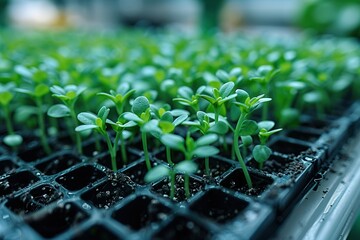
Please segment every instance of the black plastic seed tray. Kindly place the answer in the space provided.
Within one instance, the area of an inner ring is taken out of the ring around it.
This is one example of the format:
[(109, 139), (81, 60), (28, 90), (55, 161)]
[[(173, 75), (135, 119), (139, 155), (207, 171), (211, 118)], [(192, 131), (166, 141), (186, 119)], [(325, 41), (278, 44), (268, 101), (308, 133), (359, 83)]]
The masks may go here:
[[(304, 116), (301, 127), (291, 130), (285, 131), (279, 136), (272, 139), (270, 143), (273, 153), (262, 169), (258, 170), (256, 162), (247, 157), (247, 164), (254, 183), (254, 189), (247, 189), (245, 180), (238, 162), (230, 159), (227, 152), (210, 158), (211, 177), (204, 177), (204, 159), (195, 159), (199, 166), (199, 171), (190, 177), (191, 197), (186, 201), (182, 187), (183, 176), (178, 174), (175, 181), (178, 188), (175, 201), (168, 198), (169, 186), (167, 179), (163, 179), (155, 183), (146, 184), (143, 179), (146, 172), (146, 166), (139, 146), (133, 144), (128, 147), (129, 162), (127, 166), (119, 166), (119, 171), (114, 175), (110, 169), (110, 156), (104, 151), (95, 151), (95, 142), (91, 140), (84, 143), (84, 155), (78, 156), (64, 137), (59, 140), (53, 139), (49, 142), (57, 151), (49, 156), (44, 154), (36, 138), (26, 135), (29, 143), (16, 154), (4, 146), (0, 146), (0, 238), (11, 239), (41, 239), (45, 238), (66, 239), (176, 239), (180, 238), (197, 239), (261, 239), (272, 234), (275, 221), (285, 217), (294, 205), (314, 183), (313, 179), (318, 171), (360, 124), (360, 103), (355, 103), (344, 115), (318, 122)], [(151, 153), (152, 165), (164, 164), (164, 150), (160, 147)]]

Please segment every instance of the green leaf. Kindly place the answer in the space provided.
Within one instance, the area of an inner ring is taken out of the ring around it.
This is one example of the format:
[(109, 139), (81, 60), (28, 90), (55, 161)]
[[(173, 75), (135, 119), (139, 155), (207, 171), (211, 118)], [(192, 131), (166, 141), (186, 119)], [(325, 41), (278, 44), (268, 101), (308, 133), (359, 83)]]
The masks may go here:
[(15, 66), (14, 71), (18, 74), (24, 77), (28, 78), (32, 78), (33, 74), (29, 69), (24, 66), (20, 65), (16, 65), (18, 66)]
[(187, 120), (188, 116), (187, 114), (185, 115), (186, 114), (182, 115), (181, 115), (174, 120), (173, 123), (174, 126), (177, 126), (181, 124), (186, 120)]
[(183, 115), (189, 115), (189, 112), (185, 110), (181, 109), (175, 109), (170, 111), (173, 116), (175, 117)]
[(228, 96), (229, 96), (229, 95), (233, 89), (235, 85), (233, 82), (228, 82), (224, 84), (220, 87), (219, 92), (220, 92), (220, 96), (223, 98), (224, 98)]
[(4, 106), (5, 106), (9, 105), (10, 102), (13, 98), (13, 94), (11, 92), (7, 91), (3, 92), (0, 92), (0, 104)]
[(179, 173), (180, 173), (189, 174), (187, 175), (193, 174), (197, 171), (198, 167), (197, 164), (190, 160), (184, 160), (175, 165), (174, 170)]
[(272, 121), (260, 121), (262, 122), (258, 122), (258, 125), (259, 129), (265, 128), (263, 129), (266, 129), (268, 131), (272, 129), (275, 125), (276, 124)]
[(239, 135), (241, 136), (252, 135), (257, 133), (258, 131), (258, 126), (256, 122), (252, 120), (245, 120), (241, 126), (239, 131)]
[(249, 99), (249, 94), (245, 91), (241, 89), (237, 89), (236, 91), (237, 97), (237, 101), (241, 103), (244, 103), (245, 102), (248, 97)]
[(95, 114), (87, 112), (81, 112), (83, 113), (79, 113), (77, 117), (80, 122), (84, 124), (91, 125), (95, 125), (96, 119), (98, 118)]
[(50, 107), (47, 113), (50, 117), (58, 118), (70, 116), (70, 109), (66, 106), (62, 104), (57, 104)]
[(196, 145), (198, 146), (202, 146), (211, 144), (218, 140), (218, 136), (215, 134), (208, 134), (206, 135), (205, 135), (201, 137), (196, 141)]
[(212, 104), (214, 104), (216, 102), (216, 98), (215, 100), (214, 98), (207, 95), (205, 95), (202, 94), (198, 96), (206, 100)]
[(167, 121), (159, 121), (159, 126), (161, 129), (163, 133), (170, 133), (174, 131), (175, 127), (176, 126), (172, 123)]
[(212, 133), (217, 133), (215, 134), (223, 135), (227, 133), (229, 129), (228, 125), (224, 122), (220, 120), (216, 123), (212, 124), (208, 131)]
[(34, 95), (37, 97), (41, 97), (49, 93), (49, 91), (50, 91), (48, 86), (44, 84), (40, 84), (36, 86), (34, 90)]
[(50, 90), (53, 94), (60, 95), (65, 95), (66, 93), (64, 89), (59, 86), (55, 85), (51, 87), (50, 86)]
[(253, 140), (251, 136), (241, 136), (241, 138), (242, 142), (245, 147), (249, 147), (253, 142)]
[(213, 156), (219, 153), (219, 151), (216, 147), (212, 146), (199, 146), (201, 147), (197, 147), (192, 153), (198, 157), (208, 157)]
[(148, 183), (151, 182), (153, 182), (159, 180), (164, 177), (169, 175), (170, 171), (171, 170), (163, 165), (158, 165), (154, 167), (147, 172), (144, 178), (144, 181)]
[(5, 136), (3, 140), (5, 144), (11, 147), (15, 147), (21, 145), (23, 141), (23, 139), (21, 135), (16, 134), (13, 134)]
[(221, 69), (220, 69), (216, 72), (216, 76), (220, 79), (219, 80), (223, 82), (228, 82), (229, 80), (229, 74), (223, 70)]
[(92, 125), (88, 124), (90, 125), (81, 125), (75, 128), (75, 131), (79, 132), (88, 130), (98, 128), (100, 127), (96, 125)]
[(193, 95), (194, 95), (194, 93), (192, 89), (188, 87), (184, 86), (183, 86), (179, 88), (178, 91), (178, 95), (182, 97), (183, 98), (188, 99), (186, 100), (191, 100)]
[(162, 136), (161, 136), (160, 140), (164, 145), (173, 149), (179, 150), (182, 151), (184, 150), (184, 139), (181, 137), (177, 135), (173, 134), (166, 134)]
[(133, 121), (138, 123), (142, 123), (143, 121), (140, 117), (135, 114), (130, 112), (126, 112), (126, 114), (125, 112), (123, 116), (126, 120), (131, 121)]
[(266, 161), (270, 156), (272, 152), (270, 148), (264, 145), (256, 145), (253, 150), (252, 153), (254, 158), (257, 162), (262, 163)]
[(149, 108), (150, 108), (150, 106), (149, 102), (147, 98), (143, 96), (138, 96), (134, 101), (132, 107), (132, 112), (139, 116)]
[(161, 116), (161, 120), (164, 121), (173, 122), (173, 118), (172, 114), (168, 111), (167, 111)]
[(27, 94), (28, 95), (32, 96), (35, 94), (33, 92), (27, 89), (21, 88), (15, 88), (15, 91), (21, 93)]

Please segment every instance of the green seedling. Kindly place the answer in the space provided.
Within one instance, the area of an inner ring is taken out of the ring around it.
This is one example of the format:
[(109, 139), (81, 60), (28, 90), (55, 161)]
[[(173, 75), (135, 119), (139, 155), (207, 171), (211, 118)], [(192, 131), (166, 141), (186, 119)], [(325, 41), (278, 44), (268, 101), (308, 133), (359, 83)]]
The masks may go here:
[(178, 97), (177, 97), (172, 100), (181, 104), (181, 105), (188, 106), (196, 113), (198, 110), (199, 112), (199, 98), (202, 93), (205, 89), (205, 87), (204, 86), (199, 88), (198, 89), (195, 94), (194, 92), (191, 88), (184, 86), (183, 86), (178, 89)]
[[(206, 158), (215, 155), (219, 153), (219, 150), (215, 147), (210, 145), (218, 140), (218, 136), (215, 134), (211, 134), (205, 135), (201, 137), (195, 141), (190, 135), (189, 131), (185, 139), (180, 136), (173, 134), (166, 134), (161, 137), (161, 141), (164, 145), (176, 150), (183, 152), (186, 161), (191, 161), (194, 156)], [(185, 174), (185, 194), (187, 198), (190, 196), (189, 185), (189, 175)]]
[(12, 87), (13, 89), (15, 84), (9, 83), (5, 85), (0, 85), (0, 104), (3, 110), (6, 124), (7, 134), (3, 139), (4, 143), (11, 147), (15, 148), (20, 145), (23, 141), (22, 136), (17, 134), (15, 134), (14, 129), (12, 124), (10, 108), (10, 103), (14, 97), (14, 95), (11, 91)]
[[(174, 200), (175, 194), (175, 182), (176, 174), (183, 174), (188, 176), (195, 173), (197, 170), (198, 166), (192, 161), (185, 160), (173, 165), (169, 168), (163, 165), (158, 165), (151, 169), (145, 176), (144, 180), (148, 183), (152, 182), (157, 181), (165, 177), (169, 177), (170, 181), (170, 199)], [(184, 187), (186, 189), (185, 192), (189, 192), (189, 189), (187, 189), (189, 186), (185, 184)], [(186, 199), (187, 198), (191, 195), (186, 195)]]
[(234, 68), (229, 72), (229, 73), (221, 69), (216, 72), (216, 76), (218, 77), (221, 82), (225, 83), (229, 82), (233, 82), (235, 85), (236, 86), (243, 80), (242, 69), (238, 67)]
[(250, 98), (249, 94), (245, 90), (238, 89), (236, 91), (237, 97), (234, 103), (236, 105), (240, 108), (240, 116), (237, 122), (236, 127), (234, 130), (233, 143), (233, 147), (237, 158), (239, 162), (245, 177), (248, 187), (252, 189), (252, 182), (246, 166), (238, 146), (240, 136), (250, 136), (256, 134), (258, 131), (258, 124), (254, 121), (248, 119), (250, 114), (259, 107), (263, 103), (267, 102), (272, 100), (269, 98), (264, 98), (264, 95), (260, 95), (256, 97)]
[(233, 99), (238, 95), (234, 94), (230, 94), (232, 93), (234, 87), (234, 83), (233, 82), (229, 82), (224, 84), (218, 89), (213, 87), (212, 96), (201, 94), (199, 96), (204, 99), (208, 101), (213, 109), (215, 114), (215, 122), (218, 122), (219, 118), (220, 112), (222, 112), (226, 115), (226, 110), (225, 103)]
[(262, 169), (265, 161), (268, 160), (272, 152), (272, 150), (268, 147), (266, 145), (270, 136), (282, 130), (281, 128), (277, 129), (271, 130), (275, 125), (276, 124), (272, 121), (263, 121), (258, 123), (259, 131), (258, 135), (260, 140), (260, 144), (255, 146), (253, 149), (252, 153), (254, 158), (259, 164), (259, 168)]
[[(77, 117), (79, 121), (84, 124), (75, 128), (75, 131), (79, 132), (91, 130), (97, 131), (101, 136), (103, 136), (107, 144), (111, 158), (112, 168), (115, 173), (117, 170), (117, 161), (116, 163), (117, 147), (119, 139), (118, 135), (115, 138), (114, 143), (112, 143), (109, 134), (106, 129), (107, 129), (106, 124), (109, 120), (107, 118), (109, 114), (110, 110), (110, 109), (104, 106), (100, 108), (100, 109), (96, 115), (92, 113), (86, 112), (79, 113)], [(119, 134), (118, 132), (117, 135)]]
[[(205, 112), (199, 111), (197, 113), (197, 120), (191, 121), (186, 121), (182, 124), (185, 125), (190, 126), (190, 131), (199, 131), (204, 135), (211, 133), (216, 134), (220, 136), (224, 136), (228, 131), (229, 129), (228, 124), (223, 121), (222, 119), (217, 122), (211, 122), (210, 120), (211, 118)], [(205, 172), (206, 176), (210, 176), (209, 156), (205, 157)]]
[(43, 107), (43, 99), (49, 92), (50, 91), (48, 86), (42, 83), (39, 84), (37, 84), (33, 90), (33, 91), (23, 88), (16, 88), (15, 90), (18, 92), (26, 94), (31, 97), (35, 101), (37, 108), (37, 115), (40, 133), (40, 140), (43, 147), (43, 148), (48, 155), (52, 152), (48, 143), (46, 131), (45, 126), (45, 121)]
[[(158, 126), (161, 131), (157, 137), (159, 139), (162, 135), (166, 134), (173, 133), (176, 127), (183, 123), (184, 121), (188, 119), (188, 112), (183, 110), (180, 110), (166, 111), (165, 108), (159, 108), (154, 105), (151, 106), (152, 112), (154, 114), (158, 121)], [(166, 155), (167, 161), (170, 166), (174, 165), (173, 161), (172, 163), (171, 151), (170, 147), (166, 146), (165, 145)], [(175, 119), (173, 118), (176, 117)]]
[(151, 121), (151, 111), (149, 101), (146, 97), (142, 96), (138, 96), (133, 102), (133, 104), (131, 110), (133, 112), (125, 112), (123, 116), (126, 120), (135, 122), (139, 127), (140, 129), (143, 148), (147, 169), (150, 170), (151, 168), (151, 163), (150, 161), (147, 140), (147, 134), (148, 132), (157, 131), (157, 122)]
[[(64, 104), (56, 104), (50, 107), (47, 112), (49, 116), (56, 118), (70, 117), (72, 120), (73, 130), (78, 124), (77, 116), (75, 110), (75, 105), (80, 95), (85, 89), (85, 87), (78, 86), (72, 85), (68, 85), (64, 87), (56, 86), (57, 85), (50, 87), (50, 91), (54, 94), (52, 96), (60, 100)], [(79, 133), (75, 131), (75, 136), (76, 146), (79, 153), (82, 154), (82, 148), (81, 137)]]

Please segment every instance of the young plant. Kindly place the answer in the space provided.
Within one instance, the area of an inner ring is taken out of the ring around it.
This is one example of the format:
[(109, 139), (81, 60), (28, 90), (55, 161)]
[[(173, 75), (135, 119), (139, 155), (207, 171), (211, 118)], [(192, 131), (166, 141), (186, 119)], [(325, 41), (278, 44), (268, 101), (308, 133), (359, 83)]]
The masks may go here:
[[(217, 122), (212, 122), (210, 121), (210, 117), (205, 112), (199, 111), (197, 113), (197, 120), (193, 121), (186, 121), (182, 124), (189, 126), (190, 126), (190, 131), (199, 131), (204, 135), (211, 133), (221, 136), (225, 135), (228, 132), (229, 128), (227, 124), (222, 119)], [(210, 176), (210, 174), (209, 157), (205, 157), (205, 172), (206, 176)]]
[(86, 112), (79, 113), (77, 117), (79, 121), (84, 124), (75, 128), (75, 131), (80, 132), (84, 131), (93, 130), (97, 131), (99, 134), (103, 136), (107, 144), (109, 151), (111, 159), (112, 168), (115, 173), (117, 170), (116, 156), (118, 139), (115, 138), (114, 144), (113, 142), (112, 144), (109, 134), (106, 129), (106, 125), (108, 114), (109, 116), (110, 109), (104, 106), (100, 108), (100, 109), (96, 115), (92, 113)]
[(11, 83), (9, 83), (5, 85), (0, 85), (0, 104), (3, 109), (7, 132), (7, 135), (3, 138), (4, 143), (11, 147), (15, 148), (21, 144), (23, 140), (21, 135), (15, 134), (14, 129), (12, 124), (10, 107), (10, 103), (14, 96), (14, 95), (11, 91), (11, 89), (15, 86)]
[(43, 147), (43, 148), (48, 155), (52, 152), (48, 143), (45, 125), (44, 111), (43, 106), (43, 99), (49, 92), (49, 87), (46, 85), (42, 83), (36, 85), (33, 91), (23, 88), (16, 88), (15, 90), (18, 92), (26, 94), (32, 98), (35, 101), (37, 109), (37, 115), (40, 133), (40, 140)]
[[(197, 170), (198, 166), (192, 161), (185, 160), (173, 165), (172, 164), (169, 168), (163, 165), (158, 165), (153, 168), (149, 171), (147, 173), (145, 176), (144, 180), (148, 183), (156, 181), (161, 179), (165, 177), (169, 177), (170, 181), (170, 199), (174, 200), (175, 194), (175, 182), (176, 174), (183, 174), (188, 176), (195, 173)], [(190, 197), (186, 194), (186, 198)], [(188, 186), (184, 186), (185, 188)]]
[[(166, 134), (161, 137), (161, 141), (164, 145), (176, 150), (183, 152), (185, 157), (185, 161), (192, 161), (194, 156), (206, 158), (217, 154), (220, 151), (215, 147), (210, 145), (218, 140), (217, 134), (211, 134), (205, 135), (201, 137), (195, 141), (190, 135), (190, 132), (188, 132), (185, 140), (182, 136), (180, 136), (173, 134)], [(189, 175), (185, 174), (184, 178), (185, 180), (184, 184), (185, 190), (185, 194), (187, 198), (190, 196), (189, 185)]]
[(182, 105), (187, 106), (188, 106), (196, 113), (198, 110), (199, 112), (199, 97), (205, 89), (205, 87), (203, 86), (199, 88), (198, 89), (194, 95), (194, 91), (190, 88), (185, 86), (183, 86), (178, 89), (178, 97), (173, 99), (173, 101), (178, 102)]
[(212, 96), (211, 96), (203, 94), (198, 95), (209, 102), (214, 111), (215, 117), (215, 122), (218, 122), (219, 118), (220, 112), (226, 113), (225, 103), (233, 99), (238, 95), (234, 94), (230, 94), (232, 93), (234, 87), (234, 83), (232, 82), (228, 82), (224, 84), (218, 89), (217, 88), (213, 88)]
[(258, 135), (260, 140), (260, 144), (255, 146), (253, 149), (252, 153), (254, 158), (259, 164), (259, 169), (262, 169), (265, 161), (268, 160), (272, 152), (272, 150), (268, 147), (266, 145), (270, 136), (275, 133), (279, 132), (282, 130), (281, 128), (277, 129), (271, 130), (275, 125), (276, 124), (272, 121), (263, 121), (258, 123), (259, 131)]
[(139, 127), (140, 129), (143, 148), (146, 165), (148, 170), (152, 169), (151, 168), (151, 163), (150, 161), (147, 141), (147, 132), (151, 132), (152, 131), (157, 127), (157, 123), (154, 123), (151, 119), (151, 113), (150, 106), (149, 102), (147, 98), (143, 96), (138, 96), (133, 102), (133, 104), (131, 110), (133, 112), (125, 112), (123, 116), (126, 120), (135, 122)]
[(242, 156), (238, 145), (240, 136), (250, 136), (256, 134), (258, 131), (258, 126), (256, 122), (248, 119), (249, 115), (263, 103), (272, 100), (269, 98), (264, 98), (264, 95), (260, 95), (256, 97), (250, 98), (249, 94), (245, 90), (238, 89), (236, 91), (237, 97), (234, 103), (236, 105), (240, 108), (240, 116), (237, 122), (236, 127), (234, 130), (233, 141), (233, 147), (237, 158), (239, 162), (245, 177), (248, 187), (252, 189), (252, 182), (245, 163)]
[[(85, 87), (78, 86), (72, 85), (68, 85), (62, 88), (62, 87), (54, 85), (54, 86), (50, 87), (50, 91), (54, 94), (52, 96), (60, 100), (64, 104), (56, 104), (50, 107), (47, 112), (49, 116), (56, 118), (71, 117), (73, 126), (74, 129), (78, 124), (77, 116), (75, 110), (75, 105), (80, 95), (85, 89)], [(77, 150), (82, 155), (82, 148), (81, 137), (79, 133), (75, 131), (75, 139)]]

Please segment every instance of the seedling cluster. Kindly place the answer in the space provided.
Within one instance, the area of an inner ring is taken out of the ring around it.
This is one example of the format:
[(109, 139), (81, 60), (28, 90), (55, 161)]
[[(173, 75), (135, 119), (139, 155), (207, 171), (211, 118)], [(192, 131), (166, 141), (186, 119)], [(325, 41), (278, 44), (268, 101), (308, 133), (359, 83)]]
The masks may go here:
[[(166, 177), (170, 179), (171, 187), (170, 198), (175, 196), (175, 178), (178, 173), (184, 176), (185, 197), (190, 197), (189, 178), (199, 169), (194, 160), (199, 159), (204, 161), (206, 177), (211, 178), (210, 157), (228, 152), (231, 159), (237, 161), (243, 172), (249, 189), (254, 185), (247, 169), (246, 161), (253, 158), (261, 169), (272, 152), (268, 145), (269, 137), (285, 128), (294, 127), (300, 120), (301, 114), (309, 114), (319, 118), (337, 108), (346, 100), (360, 98), (360, 47), (350, 40), (322, 39), (315, 41), (307, 36), (292, 40), (290, 44), (280, 41), (265, 41), (261, 39), (248, 39), (240, 36), (192, 37), (164, 34), (144, 35), (136, 32), (123, 34), (107, 34), (97, 37), (81, 34), (54, 33), (55, 37), (43, 33), (22, 37), (4, 32), (0, 45), (0, 95), (1, 117), (5, 122), (1, 129), (6, 134), (2, 141), (15, 151), (22, 147), (24, 131), (31, 129), (39, 139), (44, 151), (49, 154), (58, 147), (49, 144), (66, 135), (74, 142), (76, 152), (81, 155), (85, 141), (95, 141), (98, 151), (109, 151), (112, 169), (115, 173), (129, 162), (127, 146), (140, 143), (148, 172), (145, 177), (146, 182), (152, 183)], [(152, 160), (154, 148), (165, 151), (165, 160), (155, 165)], [(174, 161), (176, 153), (184, 157), (179, 161)], [(107, 150), (100, 148), (102, 141), (106, 144)]]

